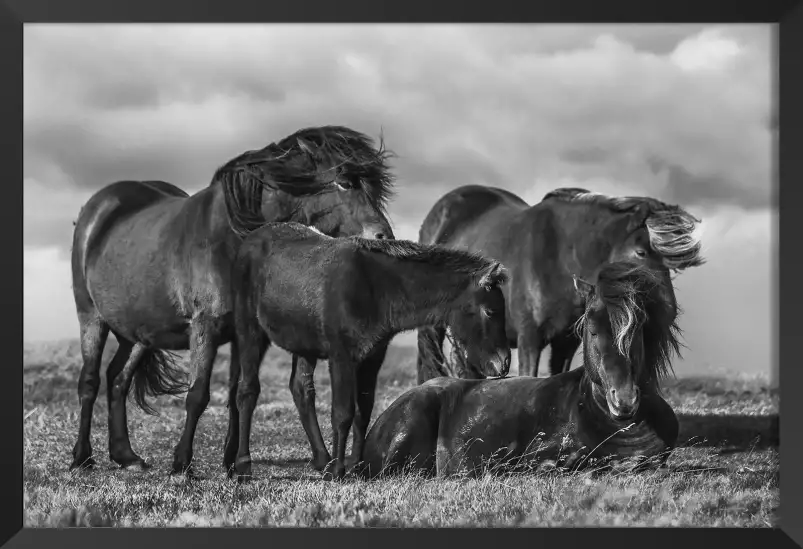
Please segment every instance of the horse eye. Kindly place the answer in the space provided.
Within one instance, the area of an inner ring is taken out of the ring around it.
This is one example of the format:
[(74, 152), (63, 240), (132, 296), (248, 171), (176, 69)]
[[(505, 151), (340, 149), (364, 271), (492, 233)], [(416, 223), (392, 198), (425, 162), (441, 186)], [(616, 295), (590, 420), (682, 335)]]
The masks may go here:
[(482, 310), (481, 311), (482, 315), (487, 318), (490, 318), (492, 315), (493, 314), (491, 310), (484, 307), (480, 309)]
[(640, 248), (635, 251), (635, 252), (637, 256), (642, 258), (646, 256), (647, 254), (646, 250)]

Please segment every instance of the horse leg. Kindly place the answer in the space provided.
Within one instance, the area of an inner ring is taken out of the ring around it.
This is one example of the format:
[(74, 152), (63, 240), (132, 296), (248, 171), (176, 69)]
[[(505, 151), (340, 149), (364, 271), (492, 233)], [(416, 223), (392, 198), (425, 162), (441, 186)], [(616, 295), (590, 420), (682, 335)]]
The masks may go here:
[(330, 356), (329, 365), (332, 388), (332, 419), (334, 460), (328, 464), (324, 471), (324, 478), (340, 479), (345, 475), (345, 452), (348, 435), (351, 429), (355, 414), (356, 365), (351, 358), (344, 353), (340, 355)]
[(124, 468), (135, 468), (145, 469), (149, 466), (134, 452), (131, 447), (127, 423), (126, 399), (133, 377), (134, 372), (147, 349), (143, 344), (133, 344), (125, 340), (121, 340), (117, 351), (107, 371), (107, 395), (108, 407), (109, 455), (111, 460)]
[(265, 354), (270, 344), (270, 340), (257, 324), (246, 330), (237, 329), (237, 335), (239, 350), (240, 376), (236, 397), (239, 421), (238, 446), (234, 467), (228, 467), (230, 478), (236, 471), (238, 483), (251, 479), (252, 474), (252, 463), (250, 453), (250, 438), (253, 415), (260, 391), (259, 370)]
[(313, 358), (301, 357), (293, 353), (292, 358), (292, 369), (290, 381), (290, 389), (303, 427), (310, 443), (312, 454), (312, 465), (317, 471), (322, 471), (331, 460), (331, 456), (327, 449), (321, 433), (315, 406), (314, 372), (317, 360)]
[(418, 346), (417, 367), (418, 385), (437, 377), (444, 377), (448, 375), (444, 368), (443, 344), (445, 336), (445, 328), (441, 325), (418, 328)]
[(81, 467), (89, 468), (95, 464), (92, 454), (90, 435), (94, 404), (96, 400), (100, 384), (100, 368), (103, 351), (109, 332), (109, 326), (101, 318), (98, 312), (94, 310), (87, 313), (79, 313), (81, 348), (83, 364), (78, 383), (78, 395), (81, 408), (78, 437), (73, 450), (73, 460), (70, 466), (70, 470)]
[(537, 377), (539, 360), (544, 346), (544, 340), (542, 335), (537, 328), (530, 326), (525, 326), (520, 332), (517, 341), (517, 347), (519, 363), (519, 375)]
[(353, 434), (352, 451), (347, 463), (347, 468), (355, 465), (362, 460), (367, 431), (375, 401), (376, 386), (379, 371), (384, 361), (387, 350), (387, 344), (383, 344), (360, 364), (357, 373), (357, 391), (356, 402), (357, 408), (353, 426)]
[(550, 344), (551, 346), (551, 353), (549, 366), (550, 370), (550, 375), (554, 375), (569, 371), (571, 367), (571, 363), (575, 353), (580, 345), (580, 339), (572, 332), (568, 332), (555, 337)]
[(235, 336), (231, 342), (229, 377), (229, 387), (227, 407), (229, 412), (229, 419), (227, 433), (225, 441), (223, 466), (230, 476), (235, 461), (239, 444), (239, 414), (236, 400), (239, 383), (239, 379), (241, 371), (239, 353), (239, 345)]
[(173, 474), (186, 474), (193, 477), (191, 466), (193, 454), (193, 443), (198, 421), (208, 405), (210, 398), (210, 385), (212, 369), (217, 352), (219, 334), (214, 331), (210, 322), (202, 320), (194, 320), (191, 325), (190, 348), (190, 367), (191, 371), (190, 386), (186, 399), (186, 418), (184, 428), (179, 442), (174, 451), (174, 457), (172, 469)]

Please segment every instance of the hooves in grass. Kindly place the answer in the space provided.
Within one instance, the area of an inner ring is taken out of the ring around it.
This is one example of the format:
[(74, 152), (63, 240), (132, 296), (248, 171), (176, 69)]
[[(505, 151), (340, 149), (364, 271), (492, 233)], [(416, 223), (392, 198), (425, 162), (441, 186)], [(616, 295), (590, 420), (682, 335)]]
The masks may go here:
[(86, 471), (90, 470), (94, 468), (96, 464), (95, 460), (91, 457), (84, 458), (75, 458), (68, 469), (71, 471), (77, 470), (82, 471)]
[(314, 456), (311, 462), (311, 465), (313, 469), (319, 472), (323, 472), (326, 468), (332, 461), (331, 455), (326, 454), (321, 456)]
[(324, 469), (322, 473), (322, 479), (329, 481), (334, 480), (338, 480), (342, 479), (345, 475), (346, 470), (345, 465), (336, 461), (331, 461)]
[(236, 479), (237, 483), (240, 484), (249, 482), (256, 479), (255, 478), (250, 471), (238, 473), (233, 465), (226, 469), (227, 473), (227, 477), (231, 480)]

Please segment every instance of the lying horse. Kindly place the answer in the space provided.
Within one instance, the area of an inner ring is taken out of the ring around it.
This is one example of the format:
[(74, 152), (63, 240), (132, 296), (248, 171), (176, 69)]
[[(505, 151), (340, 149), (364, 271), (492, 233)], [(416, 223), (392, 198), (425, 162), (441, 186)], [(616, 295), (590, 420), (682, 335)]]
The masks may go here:
[[(430, 323), (444, 322), (465, 351), (465, 359), (479, 365), (488, 376), (506, 376), (511, 362), (504, 327), (504, 302), (500, 287), (507, 275), (500, 263), (469, 253), (404, 241), (329, 238), (303, 225), (292, 223), (269, 224), (249, 235), (243, 242), (233, 268), (234, 319), (239, 350), (240, 379), (233, 361), (230, 396), (236, 392), (236, 408), (230, 400), (229, 407), (239, 413), (239, 430), (231, 415), (223, 462), (230, 476), (236, 472), (240, 481), (251, 477), (250, 439), (252, 419), (260, 389), (259, 368), (270, 343), (310, 360), (328, 359), (332, 390), (333, 460), (324, 469), (324, 477), (342, 478), (346, 470), (345, 453), (347, 436), (354, 420), (352, 459), (359, 462), (373, 406), (378, 372), (382, 362), (376, 355), (397, 333)], [(300, 416), (308, 436), (317, 420), (314, 407)], [(327, 452), (322, 440), (317, 444), (310, 436), (313, 454), (319, 456)], [(358, 413), (355, 419), (355, 399)]]
[[(499, 188), (471, 185), (450, 191), (436, 202), (421, 225), (419, 242), (470, 250), (501, 261), (509, 269), (510, 279), (503, 289), (506, 300), (507, 327), (510, 346), (518, 350), (519, 374), (536, 376), (542, 349), (551, 344), (550, 374), (567, 371), (580, 342), (572, 328), (583, 309), (572, 286), (572, 275), (591, 280), (603, 263), (624, 260), (633, 261), (662, 272), (668, 283), (671, 270), (680, 271), (703, 264), (696, 218), (677, 206), (669, 205), (652, 198), (607, 196), (575, 188), (561, 188), (547, 193), (540, 203), (531, 206), (515, 194)], [(418, 383), (443, 375), (471, 378), (481, 377), (469, 364), (449, 364), (443, 355), (444, 327), (420, 328), (418, 335)], [(671, 285), (667, 283), (668, 299), (676, 300)]]
[(678, 437), (678, 420), (669, 405), (659, 395), (659, 378), (669, 373), (671, 356), (679, 352), (674, 304), (666, 300), (666, 279), (658, 272), (628, 261), (604, 265), (595, 286), (576, 279), (576, 288), (585, 305), (579, 324), (584, 354), (584, 366), (549, 378), (519, 377), (495, 380), (473, 380), (439, 376), (404, 393), (380, 415), (367, 436), (360, 473), (368, 477), (409, 469), (444, 475), (464, 472), (476, 474), (488, 467), (504, 470), (529, 469), (548, 460), (563, 468), (581, 468), (591, 463), (591, 458), (609, 458), (608, 466), (618, 461), (665, 462)]
[(83, 363), (78, 386), (81, 409), (79, 430), (71, 468), (93, 466), (90, 430), (94, 404), (98, 393), (102, 352), (110, 330), (120, 345), (107, 370), (109, 414), (109, 456), (122, 467), (147, 467), (131, 447), (127, 425), (125, 400), (133, 379), (137, 404), (149, 412), (146, 395), (179, 394), (188, 387), (166, 351), (189, 349), (191, 375), (186, 401), (186, 422), (173, 458), (173, 473), (190, 473), (194, 435), (199, 418), (209, 402), (211, 371), (219, 346), (230, 342), (233, 363), (239, 350), (232, 338), (233, 330), (229, 280), (233, 258), (243, 236), (268, 221), (290, 220), (305, 223), (333, 236), (361, 235), (371, 238), (393, 238), (385, 212), (386, 201), (392, 191), (392, 177), (387, 165), (388, 151), (374, 147), (369, 137), (345, 127), (306, 128), (262, 149), (241, 154), (217, 170), (208, 187), (191, 196), (170, 183), (158, 181), (121, 181), (102, 188), (83, 206), (75, 226), (72, 253), (73, 288), (80, 328)]

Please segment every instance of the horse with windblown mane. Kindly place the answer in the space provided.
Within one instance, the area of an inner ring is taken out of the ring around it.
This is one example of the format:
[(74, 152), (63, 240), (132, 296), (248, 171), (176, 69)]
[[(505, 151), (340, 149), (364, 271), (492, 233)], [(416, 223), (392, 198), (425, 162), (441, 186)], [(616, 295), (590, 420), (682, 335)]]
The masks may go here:
[(634, 262), (619, 262), (603, 265), (594, 284), (575, 278), (575, 289), (585, 306), (577, 326), (583, 349), (584, 365), (574, 370), (547, 378), (521, 377), (475, 380), (446, 377), (435, 378), (404, 393), (379, 416), (367, 436), (360, 473), (370, 477), (412, 469), (442, 476), (463, 472), (475, 474), (489, 469), (503, 471), (527, 469), (547, 461), (572, 470), (584, 467), (595, 461), (611, 464), (626, 462), (639, 466), (664, 463), (676, 443), (679, 427), (676, 415), (660, 393), (659, 380), (671, 370), (671, 357), (679, 352), (679, 329), (676, 323), (676, 304), (667, 298), (671, 282), (653, 270)]
[[(84, 205), (75, 224), (72, 251), (72, 283), (80, 329), (83, 364), (79, 379), (80, 421), (71, 468), (87, 468), (94, 464), (90, 435), (93, 410), (98, 393), (102, 352), (110, 332), (120, 344), (107, 370), (109, 413), (109, 457), (123, 468), (146, 468), (146, 463), (131, 447), (126, 416), (126, 397), (132, 384), (137, 403), (146, 411), (152, 411), (145, 400), (148, 395), (179, 394), (187, 390), (185, 423), (173, 457), (172, 473), (191, 474), (195, 429), (209, 402), (212, 368), (220, 345), (231, 343), (231, 362), (236, 365), (239, 348), (233, 334), (230, 268), (243, 237), (269, 221), (300, 222), (333, 237), (359, 235), (377, 240), (394, 238), (385, 210), (394, 179), (387, 161), (391, 155), (380, 142), (377, 148), (368, 136), (343, 126), (305, 128), (263, 148), (242, 153), (216, 170), (208, 186), (192, 196), (165, 181), (118, 181), (98, 190)], [(188, 385), (169, 351), (190, 350), (190, 380)], [(307, 393), (310, 380), (295, 380), (293, 393)], [(381, 362), (385, 347), (375, 350)], [(307, 358), (293, 357), (295, 363)]]
[[(507, 329), (510, 346), (518, 351), (519, 375), (537, 376), (541, 354), (548, 344), (551, 348), (549, 368), (551, 374), (568, 371), (580, 341), (572, 327), (582, 311), (582, 303), (572, 284), (572, 275), (588, 279), (606, 262), (631, 261), (657, 271), (666, 279), (667, 299), (674, 302), (675, 298), (669, 279), (671, 271), (679, 272), (702, 265), (699, 220), (682, 208), (649, 197), (605, 195), (579, 188), (559, 188), (547, 193), (539, 203), (531, 206), (520, 197), (504, 189), (470, 184), (448, 192), (435, 203), (421, 225), (419, 242), (470, 250), (501, 261), (510, 272), (509, 282), (503, 287), (506, 301)], [(450, 362), (442, 351), (447, 331), (441, 326), (420, 328), (418, 335), (418, 383), (443, 375), (471, 378), (481, 377), (472, 366), (458, 359)]]

